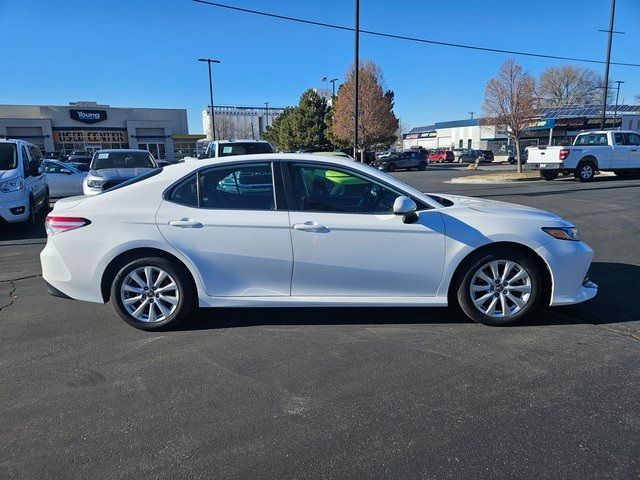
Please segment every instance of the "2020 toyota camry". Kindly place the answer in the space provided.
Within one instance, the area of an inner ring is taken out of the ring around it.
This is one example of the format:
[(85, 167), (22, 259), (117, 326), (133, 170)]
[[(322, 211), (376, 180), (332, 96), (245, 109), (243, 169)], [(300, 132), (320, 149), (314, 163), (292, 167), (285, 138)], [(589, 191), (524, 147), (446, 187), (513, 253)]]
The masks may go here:
[(597, 288), (586, 276), (594, 252), (579, 239), (574, 225), (551, 213), (518, 205), (458, 196), (425, 194), (378, 170), (350, 160), (312, 155), (262, 154), (179, 164), (153, 171), (95, 196), (74, 197), (58, 201), (46, 221), (48, 239), (40, 260), (50, 294), (98, 303), (112, 301), (118, 314), (132, 326), (150, 331), (177, 325), (196, 307), (379, 306), (443, 306), (456, 304), (473, 320), (494, 326), (519, 320), (539, 305), (556, 306), (582, 302), (596, 296)]

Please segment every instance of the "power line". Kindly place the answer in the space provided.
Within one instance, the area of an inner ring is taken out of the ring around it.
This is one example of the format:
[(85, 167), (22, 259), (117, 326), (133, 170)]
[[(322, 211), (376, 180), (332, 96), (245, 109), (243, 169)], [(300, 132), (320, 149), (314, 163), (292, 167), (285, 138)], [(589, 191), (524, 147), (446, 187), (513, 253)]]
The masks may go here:
[[(571, 61), (598, 64), (603, 64), (606, 62), (599, 60), (587, 59), (535, 53), (511, 50), (497, 49), (472, 45), (460, 44), (426, 39), (402, 35), (366, 30), (360, 29), (360, 33), (376, 36), (420, 43), (451, 47), (456, 48), (507, 54), (512, 55)], [(333, 29), (353, 32), (355, 28), (340, 25), (293, 17), (255, 10), (204, 0), (191, 0), (197, 3), (267, 17)], [(640, 64), (617, 62), (611, 62), (612, 65), (635, 67), (640, 67)]]

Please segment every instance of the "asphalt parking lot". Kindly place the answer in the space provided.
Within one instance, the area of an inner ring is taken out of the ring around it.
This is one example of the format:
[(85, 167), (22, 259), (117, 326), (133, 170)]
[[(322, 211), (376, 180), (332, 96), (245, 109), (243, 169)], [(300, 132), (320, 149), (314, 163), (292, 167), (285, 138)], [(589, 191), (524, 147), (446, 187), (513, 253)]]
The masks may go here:
[(637, 478), (640, 474), (640, 181), (603, 177), (585, 185), (568, 179), (549, 182), (486, 185), (446, 183), (451, 177), (470, 173), (458, 166), (436, 165), (423, 172), (399, 172), (394, 175), (425, 191), (462, 194), (524, 204), (556, 212), (577, 225), (584, 240), (596, 251), (590, 277), (601, 287), (597, 299), (581, 305), (541, 311), (525, 324), (497, 329), (473, 323), (445, 309), (249, 309), (200, 311), (177, 332), (145, 333), (129, 327), (116, 316), (111, 307), (64, 300), (48, 296), (41, 281), (38, 255), (45, 241), (42, 229), (28, 232), (14, 226), (0, 229), (0, 365), (2, 384), (0, 391), (0, 478), (448, 478)]

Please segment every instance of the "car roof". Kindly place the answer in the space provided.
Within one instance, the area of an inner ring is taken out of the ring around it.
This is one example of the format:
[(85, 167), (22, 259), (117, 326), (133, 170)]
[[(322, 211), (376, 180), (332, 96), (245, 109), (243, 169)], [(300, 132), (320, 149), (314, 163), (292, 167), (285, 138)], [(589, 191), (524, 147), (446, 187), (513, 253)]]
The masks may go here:
[(211, 143), (216, 143), (220, 144), (231, 143), (270, 143), (264, 140), (246, 139), (232, 139), (230, 140), (219, 140), (209, 142)]
[(149, 153), (148, 150), (138, 149), (101, 149), (94, 152), (97, 153), (104, 153), (123, 152), (144, 152)]

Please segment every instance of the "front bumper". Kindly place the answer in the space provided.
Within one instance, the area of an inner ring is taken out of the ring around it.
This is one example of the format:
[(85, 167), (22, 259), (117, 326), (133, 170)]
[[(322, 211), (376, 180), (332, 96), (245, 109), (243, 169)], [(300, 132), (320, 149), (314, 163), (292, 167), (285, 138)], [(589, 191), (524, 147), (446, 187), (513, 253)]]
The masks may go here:
[(575, 304), (586, 301), (595, 297), (598, 289), (597, 285), (588, 279), (588, 272), (593, 256), (593, 250), (587, 245), (580, 241), (571, 241), (555, 239), (535, 251), (547, 262), (552, 278), (552, 288), (550, 306), (555, 306)]
[(18, 197), (17, 199), (13, 200), (0, 201), (0, 218), (9, 223), (13, 223), (25, 221), (29, 218), (29, 213), (28, 198), (22, 198)]

